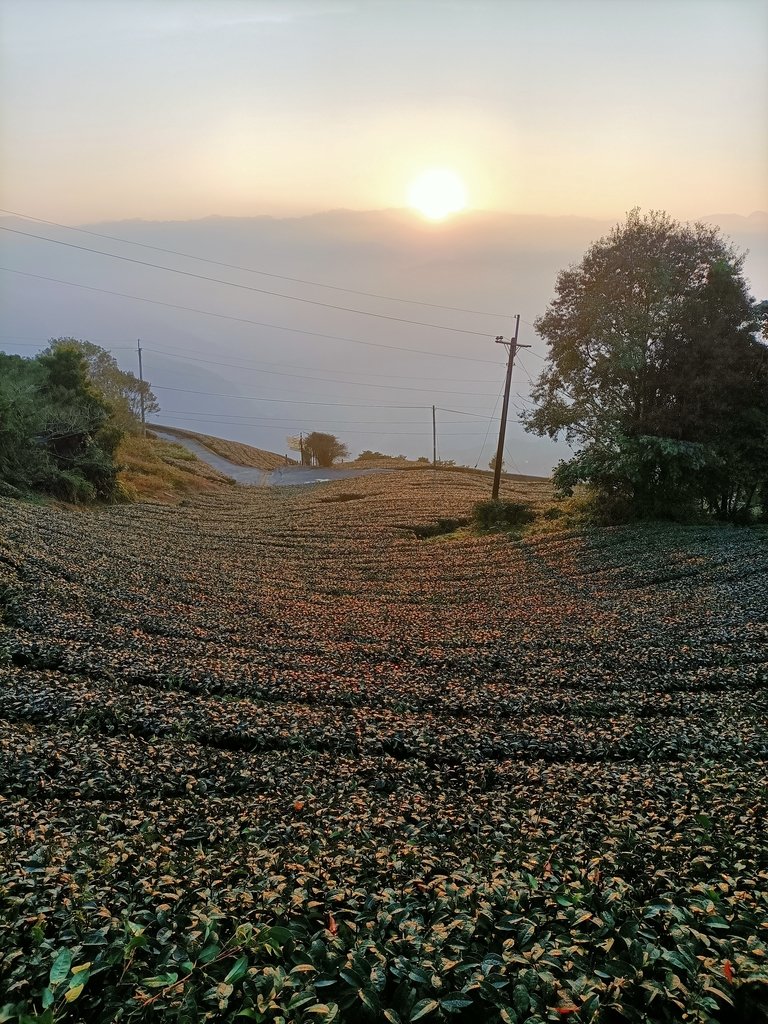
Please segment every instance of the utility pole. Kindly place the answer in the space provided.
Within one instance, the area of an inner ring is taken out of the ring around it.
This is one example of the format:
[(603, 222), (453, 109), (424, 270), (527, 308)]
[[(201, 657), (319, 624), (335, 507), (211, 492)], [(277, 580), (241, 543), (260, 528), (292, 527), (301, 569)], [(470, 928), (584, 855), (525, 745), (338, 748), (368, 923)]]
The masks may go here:
[(437, 469), (436, 444), (436, 413), (435, 404), (432, 407), (432, 422), (433, 444), (433, 469)]
[(140, 409), (142, 429), (142, 436), (146, 437), (145, 408), (144, 387), (142, 361), (142, 352), (140, 339), (137, 339), (138, 362), (140, 386)]
[(304, 467), (304, 455), (303, 434), (303, 430), (300, 434), (300, 456), (301, 466)]
[(492, 494), (492, 500), (497, 500), (499, 495), (501, 471), (504, 451), (504, 445), (514, 359), (518, 348), (530, 348), (530, 345), (520, 345), (518, 341), (520, 314), (516, 315), (515, 333), (507, 344), (501, 335), (495, 338), (496, 343), (509, 345), (509, 351), (499, 435), (496, 457), (494, 467), (494, 476)]

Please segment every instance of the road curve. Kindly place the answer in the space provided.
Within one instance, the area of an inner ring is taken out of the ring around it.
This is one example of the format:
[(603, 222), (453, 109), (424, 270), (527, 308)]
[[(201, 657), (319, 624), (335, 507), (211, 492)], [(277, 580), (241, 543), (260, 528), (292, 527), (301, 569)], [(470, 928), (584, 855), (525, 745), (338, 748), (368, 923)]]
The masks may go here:
[(252, 486), (293, 486), (327, 482), (334, 480), (370, 475), (387, 471), (383, 469), (323, 468), (308, 468), (296, 466), (285, 466), (272, 471), (266, 471), (239, 465), (216, 454), (196, 440), (167, 432), (153, 427), (152, 431), (160, 439), (181, 445), (219, 472), (234, 479), (237, 483)]

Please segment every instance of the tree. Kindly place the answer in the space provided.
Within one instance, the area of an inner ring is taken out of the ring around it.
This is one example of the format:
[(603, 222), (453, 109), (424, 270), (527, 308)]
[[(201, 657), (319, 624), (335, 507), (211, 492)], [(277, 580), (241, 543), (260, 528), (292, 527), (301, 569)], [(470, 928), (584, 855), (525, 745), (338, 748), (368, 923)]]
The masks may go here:
[(89, 379), (85, 360), (76, 348), (62, 345), (30, 359), (0, 355), (0, 478), (13, 488), (39, 490), (70, 500), (112, 499), (117, 488), (114, 454), (121, 432), (111, 419), (109, 405)]
[[(495, 471), (496, 465), (496, 454), (489, 460), (489, 468), (491, 471)], [(504, 460), (502, 458), (501, 468), (503, 472), (504, 469)]]
[(122, 370), (112, 355), (101, 347), (85, 340), (62, 337), (50, 340), (46, 352), (50, 353), (63, 346), (77, 350), (86, 361), (88, 376), (108, 402), (111, 408), (114, 423), (124, 431), (137, 431), (141, 422), (141, 409), (143, 397), (145, 416), (160, 412), (159, 402), (146, 381), (142, 381), (129, 371)]
[(721, 515), (733, 515), (748, 509), (761, 482), (768, 478), (765, 453), (768, 442), (768, 366), (765, 346), (759, 338), (761, 308), (751, 299), (743, 273), (743, 260), (713, 225), (681, 225), (659, 211), (643, 216), (635, 209), (608, 236), (591, 245), (581, 262), (558, 275), (556, 295), (535, 327), (549, 345), (548, 361), (532, 393), (536, 408), (524, 416), (528, 430), (554, 438), (562, 433), (577, 452), (574, 458), (559, 465), (554, 477), (564, 491), (581, 481), (596, 485), (603, 495), (624, 500), (640, 515), (679, 514), (683, 507), (701, 503)]
[(303, 434), (298, 435), (289, 435), (286, 440), (290, 450), (300, 453), (301, 466), (307, 466), (311, 465), (311, 454), (309, 450), (306, 446)]
[(320, 467), (329, 467), (338, 459), (348, 458), (349, 450), (347, 446), (333, 435), (320, 432), (313, 432), (304, 437), (304, 444), (311, 456), (313, 462)]

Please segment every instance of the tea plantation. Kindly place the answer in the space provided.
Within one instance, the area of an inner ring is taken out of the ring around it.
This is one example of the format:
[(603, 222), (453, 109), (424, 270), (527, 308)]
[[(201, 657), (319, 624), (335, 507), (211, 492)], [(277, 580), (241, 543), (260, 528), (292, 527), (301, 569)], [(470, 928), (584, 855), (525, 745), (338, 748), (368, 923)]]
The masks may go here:
[[(534, 527), (521, 539), (468, 533), (420, 539), (438, 519), (464, 519), (488, 483), (470, 475), (424, 470), (302, 488), (240, 490), (196, 498), (175, 508), (140, 504), (85, 512), (4, 500), (0, 508), (0, 1021), (110, 1021), (409, 1022), (752, 1022), (768, 1021), (768, 646), (768, 533), (755, 529), (647, 525), (577, 532)], [(505, 497), (541, 505), (550, 498), (546, 483), (505, 483)]]

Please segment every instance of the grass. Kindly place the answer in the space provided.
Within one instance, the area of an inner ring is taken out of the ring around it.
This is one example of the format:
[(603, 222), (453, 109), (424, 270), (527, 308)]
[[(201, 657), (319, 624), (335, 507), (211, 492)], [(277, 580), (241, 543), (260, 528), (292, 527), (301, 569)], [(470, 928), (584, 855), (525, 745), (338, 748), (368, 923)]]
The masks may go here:
[(181, 445), (135, 435), (126, 435), (121, 441), (116, 454), (116, 461), (122, 467), (118, 476), (119, 485), (127, 501), (147, 501), (173, 504), (189, 495), (221, 492), (230, 487), (233, 482), (203, 462)]
[(287, 465), (298, 465), (297, 460), (289, 458), (287, 462), (285, 456), (257, 448), (243, 443), (177, 428), (157, 425), (157, 429), (196, 441), (204, 446), (214, 453), (237, 465), (267, 471), (283, 467)]

